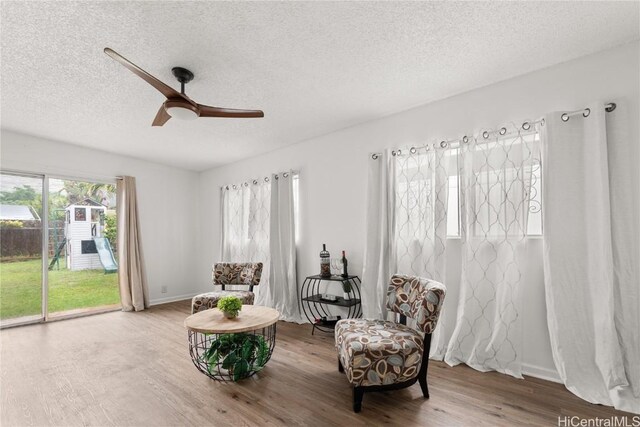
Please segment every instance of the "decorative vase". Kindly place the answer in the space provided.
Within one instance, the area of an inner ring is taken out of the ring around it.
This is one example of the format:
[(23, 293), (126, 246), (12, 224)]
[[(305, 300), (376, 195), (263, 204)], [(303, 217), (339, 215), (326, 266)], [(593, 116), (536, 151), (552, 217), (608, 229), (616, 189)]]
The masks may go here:
[(238, 313), (239, 312), (223, 311), (224, 316), (228, 319), (233, 319), (237, 317)]

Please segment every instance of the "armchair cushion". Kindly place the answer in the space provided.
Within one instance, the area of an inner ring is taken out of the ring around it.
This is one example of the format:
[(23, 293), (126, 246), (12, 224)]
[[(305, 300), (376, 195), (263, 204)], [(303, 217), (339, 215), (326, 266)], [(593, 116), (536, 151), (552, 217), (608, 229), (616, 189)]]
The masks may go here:
[(382, 320), (344, 319), (336, 323), (335, 333), (336, 345), (341, 363), (345, 370), (349, 382), (356, 386), (384, 385), (407, 381), (417, 376), (420, 368), (424, 344), (422, 335), (413, 329), (404, 325)]
[(254, 301), (254, 293), (247, 291), (215, 291), (196, 295), (192, 300), (192, 314), (217, 307), (217, 303), (222, 297), (232, 295), (241, 299), (244, 305), (252, 305)]

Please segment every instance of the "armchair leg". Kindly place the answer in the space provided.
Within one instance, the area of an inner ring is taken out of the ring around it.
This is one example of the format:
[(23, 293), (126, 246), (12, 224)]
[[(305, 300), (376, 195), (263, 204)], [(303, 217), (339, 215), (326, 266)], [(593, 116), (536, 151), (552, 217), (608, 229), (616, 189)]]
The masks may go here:
[(420, 384), (423, 394), (424, 398), (429, 399), (429, 394), (427, 382), (427, 376), (429, 359), (431, 340), (431, 334), (425, 334), (425, 347), (423, 351), (422, 361), (420, 370), (418, 374), (418, 380)]
[(421, 375), (418, 380), (423, 393), (424, 398), (428, 399), (429, 398), (429, 394), (427, 382), (426, 374), (426, 372), (424, 376)]
[(338, 357), (338, 370), (340, 373), (344, 373), (344, 368), (341, 362), (340, 357)]
[(354, 412), (358, 413), (361, 411), (362, 401), (364, 393), (364, 389), (361, 387), (354, 387), (353, 390), (353, 408)]

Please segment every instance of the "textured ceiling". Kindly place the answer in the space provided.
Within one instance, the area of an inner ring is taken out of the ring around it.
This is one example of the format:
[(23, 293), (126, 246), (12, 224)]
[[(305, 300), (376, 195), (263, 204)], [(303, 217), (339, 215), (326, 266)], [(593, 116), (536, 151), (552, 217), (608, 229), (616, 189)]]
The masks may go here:
[[(3, 128), (200, 171), (289, 145), (306, 139), (601, 50), (639, 38), (637, 2), (350, 2), (34, 2), (1, 2), (1, 100)], [(197, 102), (223, 107), (264, 109), (265, 119), (200, 119), (188, 122), (173, 119), (160, 129), (150, 125), (164, 97), (102, 52), (107, 45), (171, 86), (177, 87), (170, 71), (174, 65), (191, 69), (197, 75), (186, 91)]]

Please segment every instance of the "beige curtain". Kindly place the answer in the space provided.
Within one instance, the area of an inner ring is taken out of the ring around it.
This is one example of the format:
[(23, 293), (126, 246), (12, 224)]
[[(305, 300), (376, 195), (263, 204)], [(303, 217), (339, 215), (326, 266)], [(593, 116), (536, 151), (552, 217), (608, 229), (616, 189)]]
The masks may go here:
[(118, 229), (117, 240), (119, 269), (118, 270), (121, 301), (123, 311), (141, 311), (149, 306), (148, 288), (145, 271), (138, 213), (135, 178), (126, 176), (117, 181), (117, 189)]

